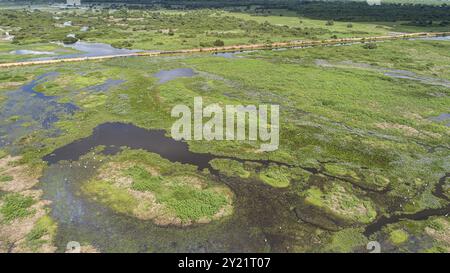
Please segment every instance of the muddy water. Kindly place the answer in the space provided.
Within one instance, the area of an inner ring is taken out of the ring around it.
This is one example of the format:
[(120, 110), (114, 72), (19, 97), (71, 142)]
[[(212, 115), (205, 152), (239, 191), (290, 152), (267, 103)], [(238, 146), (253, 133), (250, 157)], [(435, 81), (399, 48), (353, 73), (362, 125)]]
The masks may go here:
[[(448, 205), (438, 208), (425, 209), (416, 213), (412, 214), (408, 214), (404, 213), (400, 214), (396, 214), (389, 217), (383, 216), (378, 219), (374, 222), (369, 225), (365, 228), (364, 235), (369, 236), (381, 230), (384, 226), (404, 220), (425, 220), (433, 216), (450, 216), (450, 203), (446, 204)], [(449, 198), (444, 194), (443, 189), (446, 179), (450, 177), (450, 173), (446, 173), (443, 177), (440, 178), (439, 182), (436, 186), (435, 191), (432, 193), (437, 197), (449, 201)]]
[[(231, 217), (213, 223), (182, 228), (157, 226), (150, 221), (143, 221), (116, 213), (107, 207), (88, 199), (79, 193), (80, 184), (92, 176), (98, 163), (94, 161), (79, 160), (80, 156), (87, 153), (93, 148), (99, 145), (106, 145), (105, 154), (113, 154), (118, 152), (120, 146), (127, 146), (134, 149), (143, 149), (156, 153), (169, 160), (196, 165), (199, 169), (210, 168), (208, 161), (215, 157), (209, 154), (199, 154), (190, 152), (186, 143), (176, 141), (164, 135), (164, 131), (142, 129), (130, 124), (116, 123), (106, 123), (97, 127), (92, 135), (56, 150), (44, 158), (50, 165), (41, 180), (45, 198), (52, 201), (52, 215), (59, 225), (57, 240), (59, 250), (63, 250), (68, 241), (87, 242), (102, 251), (113, 252), (118, 251), (145, 252), (149, 251), (168, 252), (186, 251), (191, 252), (211, 252), (288, 251), (288, 247), (297, 240), (297, 245), (310, 245), (309, 236), (315, 228), (307, 224), (300, 224), (290, 209), (288, 193), (283, 190), (276, 189), (257, 181), (245, 181), (218, 176), (214, 176), (217, 182), (226, 184), (235, 192), (234, 213)], [(285, 232), (285, 228), (296, 232)]]

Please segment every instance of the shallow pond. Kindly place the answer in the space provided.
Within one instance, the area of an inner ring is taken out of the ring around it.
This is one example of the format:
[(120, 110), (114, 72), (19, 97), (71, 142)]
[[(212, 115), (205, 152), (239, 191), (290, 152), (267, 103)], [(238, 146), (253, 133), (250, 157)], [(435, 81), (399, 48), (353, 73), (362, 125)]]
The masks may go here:
[(111, 45), (102, 43), (93, 43), (87, 42), (79, 41), (75, 43), (70, 45), (63, 45), (64, 47), (69, 48), (76, 50), (81, 52), (72, 54), (62, 55), (49, 57), (35, 58), (31, 60), (48, 60), (61, 59), (74, 58), (91, 57), (106, 56), (119, 55), (133, 53), (137, 52), (141, 52), (141, 50), (120, 49), (112, 47)]
[(9, 145), (31, 132), (38, 130), (45, 130), (50, 135), (54, 135), (58, 132), (52, 128), (54, 122), (58, 121), (61, 115), (72, 114), (79, 108), (75, 105), (70, 103), (58, 103), (58, 97), (52, 96), (48, 96), (34, 90), (36, 86), (48, 80), (58, 76), (58, 73), (47, 73), (37, 77), (29, 83), (24, 85), (17, 90), (5, 92), (6, 99), (0, 107), (0, 147)]
[(440, 115), (435, 117), (430, 118), (430, 120), (438, 122), (449, 121), (449, 123), (446, 124), (446, 126), (450, 127), (450, 118), (450, 113), (444, 113)]
[(422, 38), (419, 40), (425, 40), (440, 41), (450, 41), (450, 36), (442, 36), (438, 37), (432, 37)]
[(411, 80), (416, 81), (426, 84), (443, 86), (449, 88), (450, 88), (450, 81), (443, 79), (426, 76), (422, 76), (410, 71), (403, 70), (389, 69), (388, 68), (388, 72), (385, 72), (384, 75), (387, 76), (394, 78)]
[(86, 90), (96, 92), (102, 92), (107, 91), (111, 88), (119, 85), (125, 82), (125, 80), (118, 79), (118, 80), (111, 79), (107, 79), (104, 83), (87, 87)]
[(195, 71), (193, 69), (187, 68), (177, 68), (179, 69), (167, 70), (162, 70), (153, 75), (159, 79), (159, 83), (163, 83), (182, 77), (192, 77), (195, 75)]
[(26, 50), (13, 50), (15, 51), (11, 51), (10, 54), (19, 55), (53, 55), (57, 54), (55, 52), (45, 51)]

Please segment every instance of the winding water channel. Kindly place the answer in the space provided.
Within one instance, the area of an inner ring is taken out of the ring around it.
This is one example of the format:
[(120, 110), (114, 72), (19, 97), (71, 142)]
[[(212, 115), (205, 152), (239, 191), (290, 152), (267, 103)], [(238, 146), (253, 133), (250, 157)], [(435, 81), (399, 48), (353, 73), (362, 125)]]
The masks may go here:
[[(43, 159), (50, 164), (41, 180), (45, 199), (52, 200), (52, 216), (59, 222), (58, 245), (63, 250), (67, 242), (74, 241), (88, 242), (103, 251), (191, 251), (195, 252), (210, 251), (288, 251), (289, 245), (295, 241), (295, 234), (282, 230), (289, 227), (297, 229), (302, 235), (306, 245), (311, 243), (307, 234), (318, 226), (324, 229), (337, 230), (340, 223), (328, 217), (319, 211), (304, 205), (297, 196), (288, 190), (275, 189), (258, 181), (247, 181), (235, 178), (223, 177), (211, 168), (209, 161), (217, 157), (213, 155), (190, 152), (187, 143), (176, 141), (169, 137), (161, 130), (148, 130), (124, 123), (105, 123), (95, 128), (92, 135), (57, 149)], [(191, 227), (160, 227), (149, 221), (144, 221), (116, 213), (107, 207), (87, 198), (79, 193), (80, 183), (92, 177), (99, 162), (80, 159), (81, 156), (87, 154), (100, 145), (106, 146), (102, 153), (110, 155), (118, 153), (123, 145), (133, 149), (142, 149), (155, 153), (171, 161), (194, 165), (201, 169), (209, 169), (217, 181), (230, 187), (236, 195), (235, 212), (231, 217), (205, 225), (195, 225)], [(402, 214), (389, 217), (381, 217), (367, 227), (365, 233), (368, 236), (380, 230), (386, 225), (406, 219), (423, 220), (432, 216), (445, 215), (450, 211), (450, 206), (437, 209), (429, 209), (413, 214)], [(435, 195), (441, 198), (446, 196), (442, 193), (442, 186), (449, 174), (439, 182)], [(322, 225), (328, 221), (334, 227), (328, 228)], [(260, 163), (266, 164), (274, 162), (261, 160)]]
[[(236, 251), (286, 251), (285, 247), (289, 236), (273, 233), (280, 226), (295, 226), (306, 233), (314, 230), (312, 226), (299, 224), (295, 216), (290, 212), (287, 198), (283, 198), (285, 191), (276, 189), (257, 181), (245, 181), (218, 176), (210, 166), (208, 162), (215, 157), (210, 154), (202, 154), (190, 152), (187, 144), (165, 136), (164, 131), (142, 129), (131, 124), (117, 123), (106, 123), (95, 128), (91, 136), (74, 142), (58, 149), (43, 159), (50, 164), (41, 180), (45, 198), (52, 201), (52, 215), (59, 223), (58, 246), (63, 250), (68, 241), (88, 242), (103, 251), (186, 251), (190, 252), (215, 251), (223, 252)], [(189, 227), (160, 227), (149, 221), (144, 221), (115, 213), (110, 209), (79, 194), (79, 185), (93, 175), (97, 162), (79, 160), (80, 156), (86, 154), (98, 145), (105, 145), (104, 154), (114, 154), (120, 151), (120, 146), (127, 146), (134, 149), (142, 149), (155, 153), (171, 161), (195, 165), (200, 169), (206, 168), (214, 172), (217, 182), (224, 183), (232, 189), (235, 195), (235, 212), (231, 217), (205, 225), (200, 224)]]

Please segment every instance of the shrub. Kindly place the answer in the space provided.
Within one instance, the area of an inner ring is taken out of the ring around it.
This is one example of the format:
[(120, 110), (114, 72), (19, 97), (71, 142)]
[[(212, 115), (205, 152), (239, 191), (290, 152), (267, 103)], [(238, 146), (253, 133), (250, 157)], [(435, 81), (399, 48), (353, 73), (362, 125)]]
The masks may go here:
[(63, 43), (66, 44), (73, 44), (77, 42), (78, 40), (77, 38), (73, 37), (66, 37), (63, 39)]
[(367, 43), (363, 45), (363, 48), (366, 49), (376, 49), (378, 47), (376, 43)]
[(213, 45), (216, 46), (224, 46), (224, 42), (222, 40), (218, 39), (219, 40), (214, 41)]

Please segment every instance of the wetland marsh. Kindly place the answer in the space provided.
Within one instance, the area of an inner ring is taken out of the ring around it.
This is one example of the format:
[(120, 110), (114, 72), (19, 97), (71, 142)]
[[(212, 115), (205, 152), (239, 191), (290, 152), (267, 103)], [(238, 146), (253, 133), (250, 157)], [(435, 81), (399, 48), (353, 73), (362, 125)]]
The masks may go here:
[[(0, 252), (64, 252), (69, 241), (78, 241), (86, 252), (365, 252), (368, 241), (379, 241), (383, 252), (450, 252), (450, 131), (448, 115), (450, 108), (450, 40), (440, 38), (384, 41), (369, 48), (363, 44), (229, 53), (120, 58), (85, 62), (0, 68)], [(337, 22), (332, 25), (324, 20), (307, 18), (283, 10), (283, 16), (208, 9), (190, 11), (115, 9), (62, 10), (51, 8), (36, 11), (0, 9), (0, 27), (17, 37), (15, 41), (0, 40), (0, 62), (97, 54), (118, 54), (138, 50), (167, 50), (210, 46), (220, 40), (226, 45), (301, 39), (324, 39), (334, 35), (343, 37), (383, 35), (402, 27), (380, 22)], [(277, 151), (261, 152), (259, 141), (174, 140), (170, 134), (174, 119), (170, 109), (179, 104), (192, 106), (194, 98), (200, 96), (205, 104), (234, 105), (276, 104), (280, 106), (280, 145)], [(57, 44), (69, 33), (76, 33), (81, 40), (72, 46)], [(30, 12), (49, 27), (40, 29), (24, 21)], [(27, 31), (40, 34), (31, 38)]]

